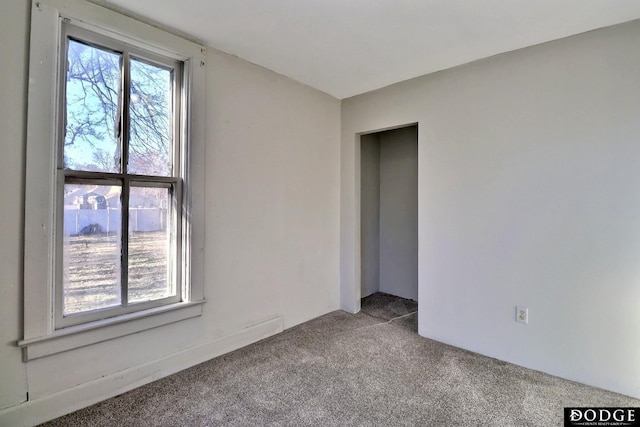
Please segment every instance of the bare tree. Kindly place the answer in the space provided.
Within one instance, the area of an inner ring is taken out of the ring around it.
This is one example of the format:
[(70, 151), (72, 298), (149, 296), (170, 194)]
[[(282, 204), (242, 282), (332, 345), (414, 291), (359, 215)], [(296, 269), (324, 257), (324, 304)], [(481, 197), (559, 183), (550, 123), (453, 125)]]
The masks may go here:
[[(123, 56), (116, 52), (69, 40), (66, 94), (66, 119), (64, 147), (65, 168), (116, 172), (120, 171), (121, 151), (120, 137), (128, 134), (129, 138), (122, 146), (128, 147), (128, 172), (138, 174), (167, 175), (171, 172), (172, 131), (172, 70), (133, 58), (129, 59), (130, 79), (128, 97), (123, 95), (122, 78)], [(124, 99), (128, 99), (128, 123), (122, 122)], [(127, 127), (128, 133), (122, 133), (123, 127)]]

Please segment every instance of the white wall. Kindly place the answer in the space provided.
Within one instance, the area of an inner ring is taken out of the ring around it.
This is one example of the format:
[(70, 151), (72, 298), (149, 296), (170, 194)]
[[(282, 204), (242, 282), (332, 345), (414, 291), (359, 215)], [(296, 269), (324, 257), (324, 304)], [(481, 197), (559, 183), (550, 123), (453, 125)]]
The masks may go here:
[(377, 292), (382, 292), (414, 300), (418, 299), (418, 262), (417, 258), (418, 244), (417, 216), (418, 212), (417, 165), (417, 125), (403, 128), (363, 135), (360, 138), (360, 207), (361, 289), (362, 298)]
[[(341, 276), (342, 307), (352, 311), (359, 310), (359, 157), (357, 134), (419, 121), (419, 333), (428, 337), (517, 364), (640, 398), (640, 282), (640, 143), (640, 22), (633, 22), (506, 54), (413, 80), (342, 101)], [(529, 306), (529, 325), (515, 323), (515, 305)]]
[(418, 163), (417, 126), (412, 126), (379, 133), (380, 145), (380, 189), (379, 198), (380, 202), (379, 247), (379, 291), (417, 301), (418, 294)]
[[(12, 59), (0, 62), (1, 87), (0, 126), (3, 130), (3, 154), (0, 158), (0, 175), (4, 184), (0, 236), (0, 425), (33, 424), (139, 385), (265, 336), (339, 308), (339, 209), (340, 101), (271, 72), (211, 49), (208, 54), (207, 106), (206, 192), (195, 196), (206, 199), (206, 229), (193, 231), (206, 234), (204, 316), (25, 363), (15, 342), (22, 337), (22, 262), (25, 128), (30, 0), (16, 0), (3, 3), (0, 19), (2, 57)], [(28, 389), (30, 402), (24, 403)]]
[(285, 329), (336, 309), (339, 305), (339, 200), (340, 102), (334, 98), (228, 55), (215, 53), (210, 56), (208, 68), (208, 113), (209, 117), (207, 159), (207, 262), (204, 275), (209, 280), (207, 296), (214, 307), (209, 311), (215, 316), (209, 323), (215, 332), (225, 332), (238, 329), (275, 314), (283, 315)]
[(361, 254), (361, 298), (365, 297), (380, 291), (380, 137), (378, 133), (361, 136), (361, 143)]

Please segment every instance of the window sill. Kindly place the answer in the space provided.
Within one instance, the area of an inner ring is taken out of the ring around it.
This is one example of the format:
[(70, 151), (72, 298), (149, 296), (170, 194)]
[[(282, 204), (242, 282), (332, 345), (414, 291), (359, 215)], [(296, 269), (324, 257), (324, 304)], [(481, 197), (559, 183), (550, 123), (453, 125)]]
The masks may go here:
[(23, 349), (23, 362), (27, 362), (32, 360), (113, 339), (176, 322), (202, 315), (202, 305), (205, 301), (200, 301), (178, 303), (102, 320), (57, 330), (46, 336), (18, 341), (17, 345)]

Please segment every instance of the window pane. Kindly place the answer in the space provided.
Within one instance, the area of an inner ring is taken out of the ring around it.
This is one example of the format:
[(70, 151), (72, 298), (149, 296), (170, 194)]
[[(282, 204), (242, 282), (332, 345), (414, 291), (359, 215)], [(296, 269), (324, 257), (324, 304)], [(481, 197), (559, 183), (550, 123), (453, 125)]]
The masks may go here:
[(119, 172), (120, 168), (118, 136), (117, 132), (120, 78), (120, 61), (121, 55), (72, 40), (68, 42), (68, 66), (66, 84), (66, 124), (63, 153), (65, 169), (108, 172)]
[(170, 192), (168, 188), (131, 187), (130, 191), (129, 226), (129, 247), (128, 286), (130, 302), (142, 302), (176, 295), (170, 275), (170, 265), (169, 261), (172, 246), (171, 237), (171, 228), (169, 211), (170, 201)]
[(120, 260), (121, 253), (120, 232), (121, 226), (120, 187), (103, 185), (84, 185), (66, 184), (64, 188), (63, 295), (63, 314), (66, 315), (109, 307), (120, 304), (121, 283)]
[(172, 91), (172, 72), (167, 69), (133, 59), (130, 62), (130, 131), (128, 173), (161, 176), (170, 176), (172, 172), (173, 120)]

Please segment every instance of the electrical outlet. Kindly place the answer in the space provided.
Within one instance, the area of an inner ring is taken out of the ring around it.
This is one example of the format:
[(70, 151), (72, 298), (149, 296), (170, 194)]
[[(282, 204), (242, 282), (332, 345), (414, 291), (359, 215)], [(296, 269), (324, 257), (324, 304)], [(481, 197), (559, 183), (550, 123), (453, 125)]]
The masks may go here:
[(516, 308), (516, 322), (527, 324), (528, 324), (528, 307), (518, 306)]

